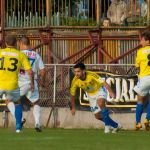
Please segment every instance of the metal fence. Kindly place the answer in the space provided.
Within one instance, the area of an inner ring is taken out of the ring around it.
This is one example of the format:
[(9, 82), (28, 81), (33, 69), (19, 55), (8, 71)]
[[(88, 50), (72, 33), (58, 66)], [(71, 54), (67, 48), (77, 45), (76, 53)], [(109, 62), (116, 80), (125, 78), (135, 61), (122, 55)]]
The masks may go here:
[(150, 3), (149, 0), (92, 0), (18, 0), (20, 1), (14, 0), (7, 0), (5, 1), (1, 0), (1, 7), (5, 7), (5, 14), (3, 11), (2, 13), (5, 17), (5, 27), (32, 27), (55, 26), (92, 26), (103, 25), (103, 21), (108, 17), (111, 22), (111, 26), (145, 26), (149, 24), (149, 16), (150, 18), (149, 11), (150, 11), (149, 6)]
[(95, 12), (95, 1), (87, 0), (24, 0), (18, 0), (20, 1), (12, 0), (6, 0), (5, 3), (6, 14), (5, 12), (6, 20), (6, 27), (32, 27), (39, 26), (37, 27), (44, 26), (49, 26), (47, 25), (56, 26), (64, 25), (67, 26), (81, 26), (92, 25), (90, 26), (96, 25)]
[[(52, 106), (59, 107), (67, 107), (70, 97), (70, 92), (69, 92), (71, 81), (70, 73), (73, 65), (69, 64), (54, 64), (52, 65), (46, 65), (46, 75), (45, 88), (40, 88), (40, 93), (41, 105), (44, 107), (48, 107)], [(86, 66), (88, 70), (103, 71), (101, 70), (106, 71), (114, 74), (124, 76), (122, 77), (136, 76), (137, 72), (136, 67), (135, 69), (134, 65), (126, 64), (127, 65), (119, 64), (121, 65), (117, 64), (87, 64)]]

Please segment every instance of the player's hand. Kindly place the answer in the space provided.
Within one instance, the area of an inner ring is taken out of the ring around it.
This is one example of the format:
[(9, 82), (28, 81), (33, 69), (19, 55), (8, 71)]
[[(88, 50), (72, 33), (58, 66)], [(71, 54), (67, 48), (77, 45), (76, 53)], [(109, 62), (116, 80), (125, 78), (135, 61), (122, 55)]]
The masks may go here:
[(76, 111), (75, 108), (72, 108), (71, 111), (72, 115), (74, 116)]
[(109, 91), (110, 98), (115, 98), (115, 95), (113, 91), (111, 91), (110, 93)]

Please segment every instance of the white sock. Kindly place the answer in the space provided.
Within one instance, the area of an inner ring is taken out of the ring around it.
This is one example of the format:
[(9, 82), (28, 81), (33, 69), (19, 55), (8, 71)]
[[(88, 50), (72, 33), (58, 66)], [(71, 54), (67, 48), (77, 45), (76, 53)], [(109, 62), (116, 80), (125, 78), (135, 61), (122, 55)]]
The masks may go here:
[(33, 113), (35, 121), (35, 125), (38, 124), (40, 125), (40, 116), (41, 110), (39, 105), (34, 105), (33, 109)]
[(7, 106), (9, 110), (13, 116), (14, 118), (15, 116), (15, 104), (13, 102), (9, 102), (7, 105)]

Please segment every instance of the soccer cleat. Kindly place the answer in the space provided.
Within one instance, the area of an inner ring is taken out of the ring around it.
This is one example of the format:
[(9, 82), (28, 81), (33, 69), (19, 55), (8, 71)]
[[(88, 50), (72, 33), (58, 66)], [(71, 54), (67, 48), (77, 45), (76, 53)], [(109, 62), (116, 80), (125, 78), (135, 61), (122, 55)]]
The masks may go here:
[(25, 124), (26, 120), (24, 117), (21, 124), (21, 128), (23, 128), (24, 124)]
[(135, 130), (137, 130), (137, 131), (141, 129), (142, 128), (142, 124), (140, 123), (136, 123), (135, 126)]
[(110, 133), (110, 126), (105, 126), (104, 132), (105, 134)]
[(149, 120), (145, 119), (144, 122), (145, 130), (149, 131), (150, 129), (150, 127), (149, 122), (150, 124)]
[(38, 124), (36, 124), (35, 129), (37, 132), (42, 132), (41, 126)]
[(19, 133), (21, 130), (22, 129), (21, 124), (17, 123), (16, 126), (16, 133)]
[(121, 124), (118, 123), (118, 124), (117, 128), (112, 128), (112, 133), (116, 133), (122, 128)]
[(17, 128), (16, 133), (20, 133), (22, 131), (18, 129)]

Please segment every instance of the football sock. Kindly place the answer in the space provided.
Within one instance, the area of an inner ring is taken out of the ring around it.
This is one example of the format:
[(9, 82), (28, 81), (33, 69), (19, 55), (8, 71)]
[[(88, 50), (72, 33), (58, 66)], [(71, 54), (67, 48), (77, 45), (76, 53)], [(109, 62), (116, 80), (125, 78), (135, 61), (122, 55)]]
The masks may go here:
[(110, 118), (109, 114), (108, 109), (104, 108), (106, 109), (102, 109), (103, 120), (106, 126), (107, 125), (112, 126), (112, 127), (117, 128), (118, 127), (118, 123), (117, 123)]
[(109, 120), (109, 125), (113, 127), (113, 128), (117, 128), (118, 127), (118, 123), (117, 123), (108, 116)]
[(16, 104), (15, 106), (15, 110), (16, 124), (16, 131), (17, 129), (21, 130), (22, 126), (21, 124), (22, 122), (22, 105), (20, 104)]
[(13, 102), (9, 102), (7, 105), (8, 108), (10, 112), (13, 116), (14, 118), (15, 116), (15, 104)]
[(141, 103), (137, 103), (136, 110), (136, 123), (140, 123), (141, 122), (141, 118), (143, 111), (143, 104)]
[(109, 125), (109, 118), (108, 113), (109, 115), (108, 111), (109, 110), (105, 108), (101, 110), (102, 114), (103, 120), (106, 126)]
[(149, 120), (150, 120), (150, 102), (149, 100), (147, 107), (147, 112), (146, 119)]
[(33, 113), (35, 121), (35, 125), (38, 124), (40, 125), (40, 113), (41, 109), (39, 105), (34, 105), (33, 109)]

